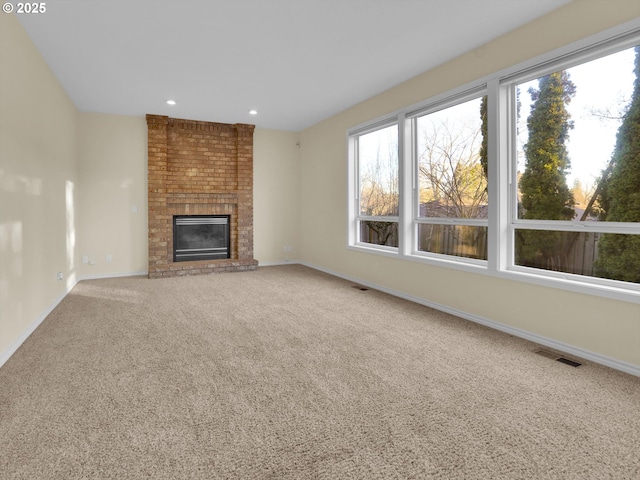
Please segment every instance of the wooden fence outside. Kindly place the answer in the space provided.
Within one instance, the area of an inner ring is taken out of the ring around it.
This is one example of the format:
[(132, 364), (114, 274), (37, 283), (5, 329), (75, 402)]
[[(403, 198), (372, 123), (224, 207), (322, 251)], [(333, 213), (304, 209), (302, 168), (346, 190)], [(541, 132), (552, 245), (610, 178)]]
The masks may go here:
[[(418, 247), (420, 251), (487, 260), (487, 228), (473, 226), (426, 224), (420, 224), (418, 232)], [(528, 266), (549, 270), (590, 276), (594, 276), (594, 264), (598, 254), (598, 244), (601, 234), (590, 232), (563, 232), (557, 254), (542, 261)], [(371, 222), (363, 221), (360, 225), (360, 237), (363, 242), (380, 245), (398, 246), (398, 235), (396, 223)]]

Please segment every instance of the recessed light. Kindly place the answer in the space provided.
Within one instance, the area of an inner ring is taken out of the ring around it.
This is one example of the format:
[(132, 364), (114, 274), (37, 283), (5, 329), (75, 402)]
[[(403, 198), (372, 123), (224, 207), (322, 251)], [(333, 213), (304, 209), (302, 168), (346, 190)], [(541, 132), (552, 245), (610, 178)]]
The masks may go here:
[(177, 103), (173, 100), (167, 100), (166, 104), (167, 103), (169, 105), (174, 105)]
[(256, 115), (258, 114), (257, 110), (253, 109), (248, 112), (251, 115)]

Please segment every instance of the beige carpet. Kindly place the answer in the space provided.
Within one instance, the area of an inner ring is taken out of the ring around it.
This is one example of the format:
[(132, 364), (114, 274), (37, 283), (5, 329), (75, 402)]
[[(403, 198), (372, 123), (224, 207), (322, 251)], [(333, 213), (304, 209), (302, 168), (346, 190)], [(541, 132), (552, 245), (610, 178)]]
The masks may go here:
[(640, 479), (640, 379), (588, 362), (576, 369), (534, 353), (536, 345), (376, 291), (354, 289), (351, 283), (301, 266), (265, 267), (252, 272), (160, 280), (138, 277), (80, 282), (0, 371), (0, 479), (152, 478), (257, 479)]

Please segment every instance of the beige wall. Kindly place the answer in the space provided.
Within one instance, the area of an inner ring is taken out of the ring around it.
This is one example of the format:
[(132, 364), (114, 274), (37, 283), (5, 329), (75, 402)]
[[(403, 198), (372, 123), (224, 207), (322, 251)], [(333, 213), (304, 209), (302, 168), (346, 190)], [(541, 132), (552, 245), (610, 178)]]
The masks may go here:
[[(80, 113), (78, 125), (79, 190), (78, 195), (78, 272), (81, 277), (145, 272), (147, 268), (147, 167), (146, 154), (147, 130), (145, 118), (87, 113)], [(254, 133), (254, 254), (261, 264), (280, 263), (293, 259), (297, 253), (298, 179), (299, 154), (297, 133), (257, 128)], [(95, 264), (81, 264), (81, 256), (88, 256)], [(284, 246), (293, 246), (294, 252), (284, 252)], [(112, 261), (106, 262), (107, 255), (111, 255)], [(138, 213), (133, 213), (132, 207), (137, 207)]]
[(640, 305), (608, 299), (432, 266), (347, 250), (347, 165), (346, 132), (349, 128), (418, 102), (583, 38), (640, 16), (640, 3), (626, 0), (596, 1), (582, 0), (575, 2), (503, 37), (349, 109), (301, 133), (300, 211), (306, 213), (300, 216), (300, 258), (307, 263), (381, 286), (399, 293), (444, 306), (600, 355), (640, 368)]
[[(14, 16), (2, 14), (0, 18), (0, 365), (8, 352), (28, 333), (38, 318), (66, 292), (67, 281), (72, 283), (77, 267), (75, 260), (77, 231), (76, 120), (77, 111)], [(56, 281), (56, 272), (62, 272), (66, 278), (62, 281)]]
[[(147, 126), (144, 118), (88, 113), (79, 113), (78, 129), (79, 186), (78, 193), (78, 272), (81, 277), (143, 272), (147, 271), (147, 163), (146, 158)], [(299, 160), (298, 133), (256, 128), (254, 135), (254, 255), (262, 264), (279, 263), (295, 258), (297, 243), (298, 190), (297, 185)], [(88, 256), (95, 264), (81, 264), (81, 256)], [(295, 248), (289, 253), (283, 250), (285, 245)], [(112, 261), (107, 263), (107, 255), (111, 255)]]
[[(144, 118), (88, 113), (80, 113), (78, 124), (78, 272), (81, 277), (124, 273), (147, 272), (147, 206), (146, 123)], [(82, 256), (87, 256), (92, 263), (82, 263)], [(111, 262), (107, 262), (107, 256), (111, 256)]]
[[(299, 243), (298, 239), (299, 191), (298, 185), (299, 171), (299, 133), (262, 129), (257, 128), (254, 133), (254, 255), (261, 265), (287, 262), (298, 258)], [(293, 247), (293, 251), (284, 251), (285, 246)]]

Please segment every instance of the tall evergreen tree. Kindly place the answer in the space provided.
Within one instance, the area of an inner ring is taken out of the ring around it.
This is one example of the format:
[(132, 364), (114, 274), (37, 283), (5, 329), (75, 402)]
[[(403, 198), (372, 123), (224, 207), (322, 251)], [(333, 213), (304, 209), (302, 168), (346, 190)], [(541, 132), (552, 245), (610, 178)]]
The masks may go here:
[[(640, 222), (640, 45), (635, 50), (635, 76), (634, 87), (629, 108), (618, 131), (616, 145), (612, 156), (610, 174), (606, 177), (600, 203), (603, 207), (602, 220), (620, 222)], [(601, 277), (640, 283), (640, 235), (603, 234), (599, 242), (598, 257), (595, 263), (595, 274)]]
[(481, 122), (481, 129), (482, 139), (480, 149), (480, 160), (485, 178), (488, 180), (488, 129), (487, 106), (487, 102), (488, 100), (487, 95), (484, 95), (481, 100), (480, 112)]
[[(519, 218), (545, 220), (569, 220), (575, 216), (573, 196), (566, 182), (566, 176), (570, 169), (570, 161), (565, 143), (573, 126), (566, 106), (575, 94), (575, 86), (566, 71), (560, 71), (540, 78), (538, 90), (531, 88), (529, 92), (533, 100), (530, 114), (527, 120), (529, 136), (528, 141), (524, 148), (526, 160), (526, 167), (520, 179), (520, 189), (521, 201), (519, 211)], [(519, 264), (544, 268), (552, 268), (553, 256), (561, 249), (559, 233), (546, 231), (520, 231), (517, 240), (519, 244), (517, 250)]]

